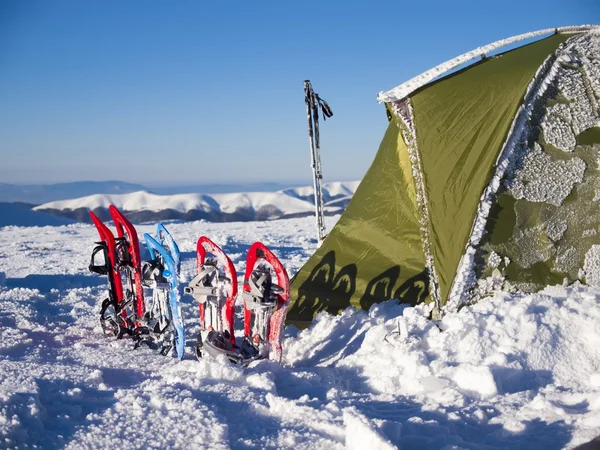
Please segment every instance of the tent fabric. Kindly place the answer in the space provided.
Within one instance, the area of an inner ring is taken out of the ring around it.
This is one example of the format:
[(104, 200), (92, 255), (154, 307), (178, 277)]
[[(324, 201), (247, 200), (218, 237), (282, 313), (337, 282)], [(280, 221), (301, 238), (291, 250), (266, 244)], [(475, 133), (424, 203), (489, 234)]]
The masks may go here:
[(374, 303), (399, 296), (411, 304), (423, 301), (427, 296), (428, 285), (422, 248), (415, 192), (408, 152), (397, 123), (393, 120), (388, 127), (376, 157), (342, 216), (320, 247), (299, 272), (292, 281), (292, 298), (296, 300), (288, 312), (288, 322), (300, 326), (309, 324), (316, 313), (322, 310), (335, 314), (349, 306), (366, 309)]
[[(323, 243), (292, 280), (288, 322), (305, 328), (320, 310), (335, 314), (349, 306), (365, 309), (378, 302), (394, 298), (410, 304), (437, 299), (443, 306), (455, 282), (472, 300), (495, 288), (539, 289), (543, 284), (560, 282), (561, 277), (600, 285), (600, 228), (596, 222), (600, 209), (600, 110), (600, 37), (591, 32), (572, 35), (556, 35), (481, 61), (424, 86), (406, 97), (387, 104), (390, 122), (376, 157), (343, 215)], [(518, 115), (527, 92), (527, 113)], [(509, 141), (511, 151), (502, 151)]]
[(497, 56), (430, 85), (411, 97), (418, 145), (427, 195), (430, 225), (431, 246), (438, 278), (442, 306), (445, 302), (468, 239), (481, 195), (491, 176), (494, 165), (529, 83), (546, 58), (550, 55), (568, 38), (564, 35), (555, 35), (542, 40)]
[(533, 293), (547, 285), (577, 280), (591, 284), (599, 284), (597, 265), (600, 247), (600, 229), (598, 221), (600, 214), (600, 136), (597, 125), (600, 115), (597, 98), (600, 98), (599, 71), (594, 78), (594, 67), (600, 68), (600, 53), (595, 51), (590, 59), (586, 53), (580, 54), (578, 48), (584, 48), (592, 42), (581, 36), (579, 45), (569, 49), (573, 60), (558, 65), (549, 90), (538, 100), (531, 118), (527, 138), (515, 159), (516, 169), (504, 178), (503, 188), (497, 195), (496, 205), (487, 223), (487, 238), (479, 247), (480, 259), (487, 262), (478, 275), (481, 279), (495, 278), (503, 283), (502, 289), (517, 289)]

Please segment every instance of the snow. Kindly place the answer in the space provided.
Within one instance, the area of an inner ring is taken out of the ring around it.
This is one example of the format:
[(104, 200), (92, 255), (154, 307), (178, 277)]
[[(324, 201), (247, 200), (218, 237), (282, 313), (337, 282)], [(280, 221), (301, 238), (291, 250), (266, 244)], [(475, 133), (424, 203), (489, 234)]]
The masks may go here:
[[(52, 210), (76, 210), (82, 208), (92, 210), (99, 208), (107, 208), (112, 204), (123, 211), (147, 211), (158, 212), (166, 210), (173, 210), (182, 213), (195, 210), (206, 212), (213, 211), (221, 213), (232, 214), (241, 209), (257, 210), (264, 207), (271, 207), (277, 209), (283, 215), (310, 213), (315, 210), (312, 202), (313, 187), (302, 187), (273, 192), (252, 192), (213, 194), (189, 194), (159, 195), (144, 191), (125, 194), (96, 194), (80, 198), (50, 202), (35, 207), (35, 211)], [(327, 199), (333, 198), (336, 200), (353, 195), (360, 182), (335, 182), (324, 184), (324, 193)]]
[[(571, 448), (597, 437), (600, 429), (600, 289), (578, 285), (549, 287), (537, 294), (501, 293), (446, 315), (440, 323), (429, 320), (430, 306), (410, 307), (389, 302), (373, 306), (369, 312), (349, 309), (337, 317), (321, 313), (311, 327), (303, 331), (287, 327), (282, 366), (270, 361), (256, 362), (246, 369), (230, 364), (224, 358), (195, 361), (191, 346), (198, 331), (197, 308), (190, 297), (184, 297), (183, 312), (190, 343), (183, 361), (157, 355), (149, 349), (133, 350), (130, 340), (115, 341), (101, 335), (96, 314), (105, 291), (104, 278), (88, 273), (89, 255), (97, 236), (93, 226), (79, 224), (55, 227), (0, 227), (0, 269), (6, 277), (0, 288), (0, 447), (87, 448), (287, 448), (302, 449), (383, 448), (533, 448), (548, 449)], [(181, 276), (185, 282), (193, 278), (195, 245), (199, 234), (207, 234), (230, 255), (241, 278), (246, 249), (256, 240), (264, 241), (280, 258), (292, 276), (316, 248), (313, 217), (306, 218), (247, 223), (173, 223), (168, 226), (183, 252)], [(154, 223), (137, 227), (140, 234), (154, 231)], [(330, 228), (335, 218), (325, 218)]]
[[(335, 198), (353, 195), (361, 181), (350, 181), (348, 182), (331, 182), (323, 184), (323, 194), (325, 198)], [(313, 186), (304, 186), (302, 187), (291, 188), (281, 191), (281, 192), (301, 198), (305, 198), (313, 196), (314, 189)]]
[(422, 246), (429, 275), (430, 280), (429, 284), (431, 294), (438, 307), (435, 315), (439, 314), (440, 301), (439, 282), (437, 272), (432, 253), (432, 246), (430, 236), (430, 220), (429, 216), (427, 191), (424, 180), (422, 166), (414, 124), (414, 116), (410, 99), (406, 99), (392, 104), (395, 113), (402, 121), (405, 127), (402, 131), (403, 138), (407, 145), (414, 183), (416, 188), (416, 201), (421, 214), (419, 216), (419, 221), (422, 240)]
[(380, 92), (378, 95), (378, 102), (390, 102), (402, 100), (421, 87), (461, 65), (501, 48), (517, 42), (557, 32), (566, 33), (574, 33), (591, 30), (596, 32), (600, 28), (596, 25), (584, 25), (580, 26), (572, 26), (546, 29), (527, 33), (504, 39), (498, 41), (475, 49), (445, 62), (421, 74), (386, 92)]
[(523, 166), (509, 182), (508, 187), (516, 199), (524, 198), (532, 202), (546, 202), (560, 207), (566, 197), (570, 195), (575, 185), (582, 182), (586, 166), (582, 159), (574, 157), (568, 160), (561, 160), (553, 161), (550, 155), (544, 152), (540, 145), (536, 142), (532, 151), (525, 156)]
[(596, 286), (600, 286), (600, 245), (593, 245), (585, 255), (585, 260), (583, 270), (585, 273), (585, 279), (588, 284)]

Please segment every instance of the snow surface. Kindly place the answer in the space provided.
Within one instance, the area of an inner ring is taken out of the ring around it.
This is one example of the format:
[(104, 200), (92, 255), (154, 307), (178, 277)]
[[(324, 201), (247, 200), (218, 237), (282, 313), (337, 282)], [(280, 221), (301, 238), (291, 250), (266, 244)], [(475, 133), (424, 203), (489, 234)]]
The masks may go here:
[[(77, 224), (57, 227), (6, 227), (0, 229), (0, 270), (7, 278), (0, 286), (0, 447), (83, 448), (224, 448), (365, 449), (509, 448), (548, 449), (571, 448), (600, 435), (600, 289), (579, 286), (549, 287), (535, 295), (502, 293), (447, 315), (437, 324), (427, 319), (429, 306), (409, 307), (388, 302), (360, 312), (349, 309), (336, 317), (321, 313), (311, 328), (300, 332), (293, 327), (287, 327), (282, 366), (266, 360), (244, 369), (220, 359), (196, 361), (189, 346), (183, 361), (157, 355), (149, 349), (133, 350), (130, 340), (116, 341), (102, 336), (97, 317), (105, 286), (103, 278), (86, 271), (97, 230), (90, 225)], [(313, 217), (299, 219), (223, 224), (198, 222), (167, 225), (182, 250), (182, 280), (193, 278), (195, 245), (199, 234), (206, 234), (223, 247), (235, 263), (239, 278), (243, 275), (245, 253), (254, 240), (263, 240), (279, 257), (292, 275), (315, 249)], [(183, 306), (187, 334), (192, 342), (198, 330), (196, 304), (186, 295)], [(153, 232), (154, 225), (143, 225), (137, 232)], [(337, 218), (325, 218), (330, 227)]]

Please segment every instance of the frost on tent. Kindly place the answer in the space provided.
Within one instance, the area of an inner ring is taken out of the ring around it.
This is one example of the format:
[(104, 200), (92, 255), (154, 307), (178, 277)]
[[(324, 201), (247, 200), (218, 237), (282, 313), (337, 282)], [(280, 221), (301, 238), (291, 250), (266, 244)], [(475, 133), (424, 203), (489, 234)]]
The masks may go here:
[(539, 262), (547, 261), (556, 252), (552, 241), (546, 239), (544, 234), (537, 228), (530, 228), (523, 230), (515, 230), (516, 234), (513, 238), (513, 245), (517, 247), (514, 250), (514, 257), (518, 265), (524, 268), (529, 268)]
[(594, 126), (597, 116), (595, 111), (593, 94), (587, 90), (587, 86), (588, 82), (583, 70), (572, 69), (563, 69), (560, 74), (558, 86), (561, 93), (568, 101), (572, 119), (571, 126), (575, 134), (577, 135), (589, 128)]
[(552, 161), (551, 156), (544, 152), (539, 144), (535, 142), (534, 149), (524, 158), (523, 168), (517, 171), (515, 178), (508, 183), (509, 188), (514, 197), (518, 199), (525, 199), (532, 202), (546, 202), (557, 206), (561, 205), (564, 200), (571, 192), (575, 184), (582, 181), (586, 166), (583, 160), (576, 158), (565, 160)]
[(554, 242), (559, 241), (564, 235), (568, 227), (567, 220), (552, 220), (547, 223), (546, 228), (546, 232), (548, 237)]
[[(486, 231), (477, 248), (477, 285), (474, 291), (475, 295), (501, 288), (519, 289), (525, 291), (536, 291), (549, 284), (560, 284), (565, 278), (571, 282), (580, 279), (600, 285), (600, 134), (594, 131), (600, 124), (598, 102), (600, 96), (600, 36), (575, 36), (568, 41), (557, 52), (555, 61), (544, 82), (545, 87), (535, 99), (529, 121), (519, 131), (519, 137), (490, 210)], [(510, 258), (503, 264), (498, 264), (499, 259)]]
[(542, 123), (542, 128), (547, 142), (557, 148), (566, 152), (572, 152), (576, 145), (576, 137), (568, 123), (565, 119), (558, 115), (548, 113)]
[(595, 286), (600, 286), (600, 245), (593, 245), (585, 255), (585, 261), (583, 269), (585, 276), (585, 281), (589, 284)]
[[(569, 247), (559, 250), (555, 260), (554, 269), (559, 272), (567, 273), (575, 278), (579, 277), (578, 276), (579, 262), (580, 258), (579, 253), (575, 247), (569, 245)], [(574, 274), (572, 272), (575, 270)]]
[(502, 257), (496, 253), (492, 251), (489, 256), (488, 259), (488, 265), (493, 268), (498, 268), (502, 262)]
[[(592, 88), (596, 97), (600, 98), (600, 60), (596, 59), (589, 59), (584, 62), (584, 69), (589, 80)], [(600, 49), (598, 54), (600, 56)]]

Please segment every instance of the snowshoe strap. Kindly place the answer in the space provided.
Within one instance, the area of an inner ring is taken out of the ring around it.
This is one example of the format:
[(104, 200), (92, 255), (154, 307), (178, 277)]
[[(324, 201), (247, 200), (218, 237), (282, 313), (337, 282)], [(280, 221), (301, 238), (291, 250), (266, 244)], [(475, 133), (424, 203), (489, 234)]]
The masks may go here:
[(214, 331), (210, 331), (206, 337), (202, 345), (202, 350), (213, 357), (223, 354), (233, 363), (238, 363), (242, 362), (242, 358), (237, 347), (231, 343), (231, 337), (227, 331), (223, 332)]
[(164, 267), (159, 260), (152, 260), (143, 262), (142, 269), (142, 285), (155, 289), (170, 290), (170, 285), (166, 280), (163, 275)]
[[(204, 265), (199, 272), (184, 289), (185, 293), (194, 297), (201, 304), (206, 302), (209, 296), (213, 296), (216, 297), (218, 293), (218, 287), (215, 282), (214, 282), (218, 275), (218, 271), (217, 267), (210, 265)], [(221, 281), (220, 277), (218, 281)]]
[(156, 280), (156, 278), (160, 276), (162, 271), (162, 264), (157, 260), (153, 260), (149, 261), (144, 261), (142, 267), (142, 282), (151, 282)]
[[(110, 272), (111, 268), (109, 262), (108, 248), (106, 242), (98, 242), (94, 248), (92, 252), (91, 259), (89, 266), (89, 271), (102, 275), (106, 275)], [(97, 256), (102, 251), (104, 259), (104, 262), (100, 264), (96, 264), (95, 260)]]
[(121, 267), (133, 267), (132, 259), (129, 250), (129, 243), (126, 238), (122, 237), (123, 238), (117, 238), (115, 239), (117, 258), (118, 256), (118, 265)]
[(249, 291), (245, 290), (242, 292), (242, 296), (245, 302), (246, 308), (250, 310), (265, 307), (271, 307), (275, 305), (275, 301), (271, 297), (271, 287), (274, 286), (270, 284), (270, 274), (266, 272), (253, 272), (252, 276), (248, 279), (246, 284), (250, 289)]

